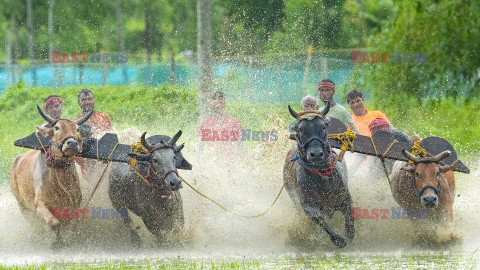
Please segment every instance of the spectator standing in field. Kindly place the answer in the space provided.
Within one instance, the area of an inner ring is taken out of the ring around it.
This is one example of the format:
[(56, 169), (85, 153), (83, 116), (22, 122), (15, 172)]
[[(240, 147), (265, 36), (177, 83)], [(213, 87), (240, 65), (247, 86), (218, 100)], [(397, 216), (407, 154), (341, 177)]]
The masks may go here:
[(338, 119), (347, 127), (351, 127), (353, 132), (357, 133), (357, 131), (351, 115), (346, 108), (339, 104), (334, 101), (333, 97), (335, 93), (335, 85), (333, 81), (329, 79), (323, 79), (317, 86), (317, 90), (319, 94), (320, 99), (321, 99), (324, 105), (330, 100), (330, 108), (328, 116)]
[(197, 128), (196, 137), (200, 139), (200, 151), (208, 150), (218, 150), (217, 153), (232, 154), (236, 154), (239, 152), (235, 149), (240, 146), (242, 135), (242, 126), (240, 120), (225, 114), (226, 104), (224, 93), (220, 91), (213, 92), (209, 106), (210, 117), (204, 120)]
[(387, 118), (382, 112), (378, 111), (370, 111), (365, 108), (365, 100), (362, 93), (356, 90), (351, 90), (347, 95), (347, 102), (349, 106), (352, 111), (352, 116), (354, 124), (358, 132), (358, 134), (366, 136), (371, 136), (371, 133), (369, 129), (369, 126), (372, 121), (377, 118), (382, 118), (386, 120), (390, 125), (390, 121)]

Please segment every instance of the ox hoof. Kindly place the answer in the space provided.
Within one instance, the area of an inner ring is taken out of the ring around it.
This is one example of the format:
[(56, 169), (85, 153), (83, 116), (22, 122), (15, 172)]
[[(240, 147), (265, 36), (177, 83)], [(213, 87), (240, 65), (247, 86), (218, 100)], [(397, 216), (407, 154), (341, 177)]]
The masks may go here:
[(340, 248), (344, 248), (348, 243), (348, 242), (344, 237), (337, 235), (331, 235), (330, 238), (334, 245)]

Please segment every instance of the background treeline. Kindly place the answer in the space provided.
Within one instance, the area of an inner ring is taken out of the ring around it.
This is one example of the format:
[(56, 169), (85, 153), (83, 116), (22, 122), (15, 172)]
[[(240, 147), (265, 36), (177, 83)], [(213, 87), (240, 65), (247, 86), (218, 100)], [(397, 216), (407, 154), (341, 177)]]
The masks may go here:
[[(164, 59), (172, 50), (175, 54), (185, 50), (196, 51), (197, 33), (197, 0), (82, 0), (76, 1), (54, 0), (45, 1), (25, 0), (0, 0), (0, 40), (6, 40), (6, 46), (12, 46), (11, 53), (13, 59), (29, 59), (29, 35), (32, 36), (34, 57), (40, 59), (48, 59), (50, 49), (68, 52), (115, 51), (126, 51), (130, 53), (147, 55), (147, 51), (152, 53), (154, 60)], [(232, 56), (240, 54), (260, 54), (268, 52), (277, 52), (289, 53), (297, 51), (304, 52), (310, 44), (314, 49), (333, 48), (353, 48), (366, 46), (370, 37), (375, 33), (380, 31), (383, 25), (394, 20), (397, 8), (393, 1), (365, 0), (358, 1), (348, 0), (213, 0), (212, 24), (216, 56)], [(7, 59), (8, 50), (0, 50), (0, 61)]]
[[(415, 0), (411, 1), (369, 0), (212, 0), (213, 9), (211, 17), (214, 39), (214, 56), (220, 59), (232, 59), (238, 56), (249, 56), (288, 55), (305, 54), (309, 45), (318, 56), (323, 52), (359, 50), (366, 52), (386, 52), (427, 53), (429, 58), (426, 63), (412, 63), (354, 64), (355, 71), (349, 82), (343, 89), (343, 96), (349, 89), (360, 88), (371, 94), (372, 100), (381, 107), (399, 106), (398, 104), (412, 103), (418, 107), (423, 106), (422, 100), (446, 97), (468, 102), (479, 95), (480, 35), (480, 2), (476, 0)], [(197, 49), (197, 0), (82, 0), (76, 1), (54, 0), (45, 1), (23, 0), (0, 0), (0, 40), (5, 40), (5, 50), (0, 50), (0, 62), (29, 64), (28, 59), (40, 59), (48, 63), (50, 51), (55, 50), (67, 52), (88, 52), (97, 51), (116, 52), (127, 51), (131, 57), (137, 56), (145, 63), (163, 61), (167, 62), (182, 51), (191, 50), (194, 54)]]

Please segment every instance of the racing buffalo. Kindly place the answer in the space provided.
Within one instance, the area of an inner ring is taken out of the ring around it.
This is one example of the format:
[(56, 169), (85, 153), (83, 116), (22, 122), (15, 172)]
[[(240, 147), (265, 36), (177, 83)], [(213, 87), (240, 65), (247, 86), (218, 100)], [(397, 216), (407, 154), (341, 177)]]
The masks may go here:
[[(297, 147), (288, 152), (284, 167), (284, 182), (287, 190), (296, 205), (301, 207), (308, 216), (325, 230), (334, 244), (339, 247), (345, 247), (354, 236), (354, 223), (352, 217), (352, 200), (348, 189), (346, 168), (344, 163), (334, 162), (334, 154), (328, 142), (326, 128), (330, 121), (330, 117), (325, 117), (331, 107), (329, 101), (322, 111), (295, 112), (289, 105), (290, 114), (298, 120), (294, 129)], [(338, 234), (331, 229), (325, 221), (325, 217), (331, 218), (338, 209), (345, 217), (345, 236)]]
[[(135, 171), (131, 171), (129, 165), (124, 163), (114, 163), (109, 176), (109, 196), (115, 209), (126, 208), (141, 218), (147, 228), (156, 238), (158, 244), (164, 244), (166, 233), (171, 232), (178, 234), (183, 227), (184, 218), (182, 201), (179, 189), (183, 187), (176, 168), (185, 169), (191, 169), (191, 165), (183, 159), (180, 152), (183, 147), (174, 145), (182, 134), (179, 130), (173, 137), (163, 136), (159, 143), (149, 144), (145, 138), (146, 132), (141, 135), (141, 143), (148, 153), (144, 154), (131, 154), (132, 157), (138, 160)], [(130, 217), (124, 219), (124, 223), (129, 230), (132, 243), (137, 247), (141, 246), (142, 241), (136, 230)]]
[(412, 163), (408, 163), (401, 161), (396, 161), (393, 166), (390, 187), (395, 200), (403, 209), (415, 209), (428, 208), (428, 219), (436, 221), (446, 220), (447, 221), (453, 221), (453, 206), (455, 194), (455, 182), (453, 173), (454, 165), (440, 165), (439, 162), (451, 155), (451, 151), (445, 151), (433, 157), (417, 157), (404, 149), (403, 153)]
[(45, 137), (51, 137), (49, 145), (41, 150), (33, 150), (19, 155), (15, 158), (10, 173), (10, 184), (12, 192), (16, 199), (22, 213), (26, 216), (32, 213), (46, 223), (50, 228), (56, 232), (56, 237), (52, 247), (56, 249), (66, 244), (64, 237), (60, 232), (60, 228), (67, 228), (70, 218), (57, 219), (57, 215), (52, 215), (52, 209), (56, 208), (71, 214), (71, 209), (78, 209), (82, 200), (82, 196), (79, 183), (79, 179), (75, 165), (74, 157), (82, 151), (82, 139), (78, 130), (78, 126), (84, 123), (92, 115), (93, 110), (78, 120), (72, 121), (64, 119), (56, 120), (43, 112), (37, 104), (38, 113), (51, 125), (37, 127), (38, 131)]

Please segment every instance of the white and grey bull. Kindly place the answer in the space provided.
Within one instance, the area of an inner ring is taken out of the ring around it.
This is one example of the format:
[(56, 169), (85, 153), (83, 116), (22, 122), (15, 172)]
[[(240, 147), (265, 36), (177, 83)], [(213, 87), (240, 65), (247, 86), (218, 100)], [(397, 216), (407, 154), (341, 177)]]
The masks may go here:
[[(159, 244), (163, 243), (165, 233), (171, 231), (178, 234), (183, 227), (184, 220), (182, 200), (179, 189), (182, 188), (182, 183), (178, 176), (177, 169), (176, 162), (183, 145), (179, 146), (174, 145), (181, 135), (181, 130), (171, 138), (164, 136), (166, 141), (162, 141), (157, 144), (148, 144), (145, 138), (145, 132), (141, 137), (141, 143), (148, 150), (148, 154), (132, 154), (133, 157), (140, 161), (136, 167), (137, 172), (131, 171), (128, 164), (120, 163), (115, 163), (112, 168), (109, 178), (109, 196), (114, 207), (118, 209), (122, 208), (126, 208), (141, 218), (147, 228), (156, 238)], [(137, 246), (141, 246), (141, 240), (129, 216), (123, 221), (130, 231), (131, 240)], [(191, 169), (191, 165), (183, 159), (184, 166), (183, 169)]]
[[(295, 204), (300, 206), (308, 216), (325, 230), (334, 244), (339, 247), (345, 247), (354, 236), (354, 222), (352, 218), (352, 200), (348, 190), (346, 166), (341, 162), (334, 163), (334, 156), (328, 141), (326, 128), (329, 123), (329, 117), (325, 117), (329, 110), (330, 103), (328, 101), (323, 111), (296, 112), (289, 106), (290, 114), (299, 121), (295, 125), (297, 147), (288, 152), (284, 167), (284, 180), (287, 191)], [(345, 217), (345, 236), (336, 233), (329, 227), (324, 218), (333, 216), (334, 211), (340, 211)]]
[(52, 215), (52, 208), (58, 208), (69, 212), (73, 209), (78, 209), (82, 200), (82, 196), (79, 183), (79, 179), (75, 165), (74, 156), (81, 152), (83, 143), (77, 127), (85, 122), (92, 115), (93, 110), (80, 119), (73, 121), (62, 119), (56, 120), (44, 113), (37, 104), (37, 107), (40, 114), (52, 127), (37, 127), (38, 131), (45, 137), (51, 137), (47, 152), (34, 150), (18, 155), (15, 159), (10, 174), (10, 184), (12, 192), (16, 199), (23, 214), (27, 216), (29, 211), (42, 220), (56, 232), (56, 238), (53, 244), (54, 248), (61, 247), (65, 242), (60, 233), (60, 228), (65, 228), (70, 223), (70, 219), (58, 219)]

